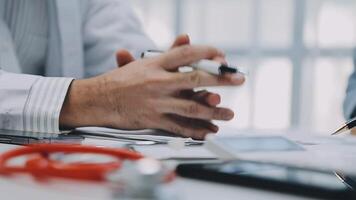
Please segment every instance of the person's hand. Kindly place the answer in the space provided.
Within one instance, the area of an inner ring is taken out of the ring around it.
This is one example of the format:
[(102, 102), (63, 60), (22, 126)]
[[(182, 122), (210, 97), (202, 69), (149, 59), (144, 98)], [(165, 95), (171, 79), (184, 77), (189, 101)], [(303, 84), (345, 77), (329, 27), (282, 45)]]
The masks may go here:
[[(218, 105), (221, 101), (221, 99), (220, 95), (215, 93), (209, 92), (206, 90), (195, 91), (190, 89), (191, 90), (183, 90), (179, 92), (178, 97), (186, 99), (195, 101), (202, 104), (213, 107)], [(118, 67), (122, 67), (125, 66), (131, 62), (135, 61), (135, 60), (131, 54), (126, 50), (119, 50), (117, 53), (117, 59)], [(190, 39), (188, 35), (187, 34), (183, 34), (183, 35), (178, 36), (173, 43), (171, 47), (171, 49), (181, 46), (190, 44)], [(223, 53), (219, 53), (219, 55), (211, 59), (224, 64), (227, 64), (225, 59), (225, 55)], [(215, 132), (219, 131), (217, 126), (211, 126), (211, 131)], [(210, 122), (209, 120), (206, 122), (202, 122), (205, 123)]]
[[(202, 90), (194, 92), (194, 90), (185, 90), (180, 92), (179, 96), (186, 99), (190, 99), (209, 106), (216, 106), (221, 103), (221, 98), (219, 94), (213, 93), (206, 90)], [(135, 60), (131, 54), (126, 50), (119, 50), (116, 55), (117, 59), (118, 67), (123, 67), (130, 63), (131, 62), (135, 61)], [(190, 44), (190, 39), (188, 35), (186, 34), (182, 34), (177, 37), (173, 43), (171, 47), (171, 49), (181, 46)], [(217, 56), (211, 59), (213, 60), (224, 64), (227, 64), (225, 59), (225, 55), (221, 52), (221, 53)]]
[[(234, 86), (241, 85), (244, 81), (244, 77), (238, 74), (234, 75), (215, 76), (203, 71), (197, 70), (187, 73), (181, 73), (177, 72), (178, 67), (186, 65), (202, 59), (212, 59), (221, 56), (220, 51), (213, 47), (203, 46), (182, 45), (174, 48), (157, 57), (128, 62), (126, 66), (119, 68), (100, 76), (93, 78), (73, 81), (62, 109), (60, 117), (60, 125), (64, 127), (97, 126), (111, 127), (125, 129), (142, 129), (146, 128), (166, 130), (183, 136), (198, 139), (203, 139), (207, 133), (217, 132), (217, 127), (209, 120), (231, 120), (234, 114), (230, 109), (206, 105), (190, 98), (182, 98), (182, 91), (190, 91), (196, 87), (217, 86)], [(199, 93), (191, 94), (196, 97)]]

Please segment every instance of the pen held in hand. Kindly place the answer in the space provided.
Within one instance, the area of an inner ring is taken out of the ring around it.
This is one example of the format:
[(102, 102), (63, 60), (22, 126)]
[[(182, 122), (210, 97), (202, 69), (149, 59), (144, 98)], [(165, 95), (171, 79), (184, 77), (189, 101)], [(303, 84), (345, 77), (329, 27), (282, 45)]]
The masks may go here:
[(332, 135), (336, 135), (346, 131), (350, 130), (354, 128), (356, 128), (356, 117), (352, 119), (346, 123), (341, 127), (331, 134)]
[[(202, 60), (198, 61), (189, 65), (189, 66), (193, 68), (202, 70), (215, 75), (220, 75), (228, 73), (239, 73), (243, 75), (247, 75), (249, 73), (237, 67), (235, 67), (219, 63), (215, 61), (204, 59)], [(141, 58), (148, 58), (155, 57), (160, 55), (164, 52), (163, 51), (155, 50), (150, 50), (146, 51), (141, 54)]]

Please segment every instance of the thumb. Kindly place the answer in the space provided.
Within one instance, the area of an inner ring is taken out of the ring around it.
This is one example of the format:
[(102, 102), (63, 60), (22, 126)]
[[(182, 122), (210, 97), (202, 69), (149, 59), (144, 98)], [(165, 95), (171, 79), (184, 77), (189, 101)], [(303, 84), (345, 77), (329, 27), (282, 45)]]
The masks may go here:
[(178, 47), (183, 45), (187, 45), (190, 44), (190, 39), (188, 35), (187, 34), (184, 34), (177, 36), (172, 46), (170, 47), (173, 48)]
[(117, 50), (116, 56), (116, 60), (119, 68), (120, 67), (121, 67), (130, 63), (131, 62), (133, 62), (135, 60), (133, 56), (126, 50), (119, 50), (118, 52)]

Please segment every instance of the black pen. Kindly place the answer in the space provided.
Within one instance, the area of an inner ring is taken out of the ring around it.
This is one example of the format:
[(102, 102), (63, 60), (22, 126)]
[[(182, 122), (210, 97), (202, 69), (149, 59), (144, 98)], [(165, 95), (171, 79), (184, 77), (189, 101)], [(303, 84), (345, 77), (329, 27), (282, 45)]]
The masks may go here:
[(352, 119), (346, 123), (340, 128), (338, 129), (333, 133), (332, 134), (332, 135), (336, 135), (341, 133), (352, 129), (356, 127), (356, 117)]
[(356, 181), (352, 178), (348, 176), (346, 176), (342, 173), (338, 172), (334, 172), (334, 173), (338, 179), (339, 178), (349, 189), (354, 190), (356, 190)]

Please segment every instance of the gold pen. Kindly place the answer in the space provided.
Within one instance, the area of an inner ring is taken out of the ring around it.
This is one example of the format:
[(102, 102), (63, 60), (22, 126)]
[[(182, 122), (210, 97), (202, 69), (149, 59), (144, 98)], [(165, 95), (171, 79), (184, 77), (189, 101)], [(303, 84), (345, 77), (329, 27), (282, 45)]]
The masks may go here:
[(331, 134), (332, 135), (336, 135), (341, 133), (352, 129), (356, 127), (356, 117), (352, 119), (346, 123), (340, 128), (336, 130), (336, 131)]

